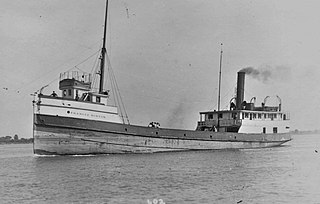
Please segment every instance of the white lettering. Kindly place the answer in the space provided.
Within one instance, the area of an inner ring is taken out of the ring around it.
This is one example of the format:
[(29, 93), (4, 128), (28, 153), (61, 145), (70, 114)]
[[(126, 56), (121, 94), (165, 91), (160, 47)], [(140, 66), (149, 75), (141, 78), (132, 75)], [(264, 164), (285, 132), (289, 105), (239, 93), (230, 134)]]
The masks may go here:
[(91, 113), (92, 114), (87, 113), (72, 111), (67, 111), (68, 114), (76, 115), (80, 116), (84, 116), (96, 118), (102, 118), (106, 119), (106, 116), (104, 115), (95, 114)]

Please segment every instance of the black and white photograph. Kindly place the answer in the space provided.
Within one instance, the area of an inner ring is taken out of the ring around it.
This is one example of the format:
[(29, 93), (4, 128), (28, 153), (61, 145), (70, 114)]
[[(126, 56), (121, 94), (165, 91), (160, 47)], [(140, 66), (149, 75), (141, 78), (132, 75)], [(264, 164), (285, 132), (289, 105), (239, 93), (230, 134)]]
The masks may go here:
[(318, 84), (320, 77), (320, 1), (279, 0), (142, 0), (0, 0), (0, 11), (0, 203), (64, 203), (125, 204), (129, 203), (146, 204), (178, 204), (217, 203), (221, 204), (274, 203), (320, 203), (320, 118), (320, 88)]

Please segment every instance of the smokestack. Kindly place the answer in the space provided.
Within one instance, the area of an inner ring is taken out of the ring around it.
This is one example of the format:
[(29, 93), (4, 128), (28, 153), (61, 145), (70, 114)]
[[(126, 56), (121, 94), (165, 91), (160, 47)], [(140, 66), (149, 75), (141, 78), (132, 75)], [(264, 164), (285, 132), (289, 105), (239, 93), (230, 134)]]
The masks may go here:
[(238, 72), (237, 87), (237, 91), (236, 102), (236, 106), (237, 110), (241, 110), (242, 108), (241, 104), (243, 103), (244, 99), (244, 90), (245, 76), (245, 72), (241, 71)]

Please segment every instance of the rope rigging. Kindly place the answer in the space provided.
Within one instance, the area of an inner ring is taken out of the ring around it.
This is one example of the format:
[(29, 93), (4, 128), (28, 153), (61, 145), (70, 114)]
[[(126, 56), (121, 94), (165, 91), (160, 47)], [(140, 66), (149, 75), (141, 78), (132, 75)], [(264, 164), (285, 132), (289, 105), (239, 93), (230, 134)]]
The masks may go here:
[[(39, 76), (37, 76), (31, 80), (30, 81), (29, 83), (23, 84), (19, 87), (20, 88), (15, 89), (15, 92), (21, 91), (31, 86), (31, 85), (48, 76), (51, 78), (53, 72), (61, 70), (68, 62), (74, 59), (73, 57), (72, 59), (64, 62), (57, 66), (56, 66), (49, 71)], [(99, 50), (95, 52), (87, 58), (71, 68), (66, 71), (69, 71), (75, 67), (80, 65), (88, 60), (95, 55), (101, 51)], [(89, 49), (84, 49), (86, 50), (81, 50), (81, 51), (75, 54), (75, 56), (78, 56), (83, 54)], [(60, 78), (53, 78), (55, 79), (51, 81), (47, 84), (48, 86)], [(94, 47), (96, 44), (102, 40), (100, 40), (89, 46), (90, 49)]]
[[(65, 72), (68, 72), (75, 68), (82, 72), (86, 72), (84, 71), (78, 67), (80, 65), (84, 63), (90, 59), (98, 53), (101, 51), (99, 50), (95, 52), (88, 57), (87, 58), (76, 65), (66, 70)], [(54, 82), (59, 80), (59, 77), (57, 77), (55, 78), (47, 84), (41, 88), (36, 91), (37, 92), (38, 92), (42, 89), (49, 86)], [(94, 63), (95, 65), (97, 60)], [(34, 82), (34, 81), (30, 83), (30, 84)], [(95, 66), (94, 64), (93, 67)]]
[(123, 123), (131, 124), (130, 123), (130, 122), (126, 111), (118, 85), (116, 81), (116, 80), (111, 64), (110, 59), (107, 53), (106, 52), (106, 57), (108, 65), (108, 70), (112, 92), (114, 95), (114, 99), (116, 104), (119, 109), (119, 114), (122, 119)]

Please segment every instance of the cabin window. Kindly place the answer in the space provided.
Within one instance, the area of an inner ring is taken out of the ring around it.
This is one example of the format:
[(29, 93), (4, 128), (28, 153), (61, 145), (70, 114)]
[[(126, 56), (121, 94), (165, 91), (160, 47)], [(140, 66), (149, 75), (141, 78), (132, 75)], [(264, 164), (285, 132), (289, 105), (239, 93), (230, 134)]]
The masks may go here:
[(283, 120), (286, 120), (286, 114), (283, 115)]
[(274, 114), (274, 118), (277, 118), (277, 114)]
[(258, 114), (258, 119), (261, 119), (261, 114)]
[(274, 118), (274, 114), (269, 114), (269, 116), (271, 119), (272, 121)]
[(237, 119), (237, 113), (232, 113), (232, 119)]
[(200, 121), (203, 121), (203, 114), (200, 114)]
[(253, 116), (254, 120), (256, 117), (256, 113), (254, 113)]
[(252, 113), (250, 113), (250, 120), (252, 120)]
[(72, 92), (72, 90), (70, 89), (68, 89), (68, 95), (71, 96)]
[(63, 90), (63, 96), (66, 96), (67, 92), (66, 90)]
[(76, 90), (75, 100), (79, 100), (79, 92), (80, 91)]
[(273, 133), (277, 133), (278, 131), (277, 132), (277, 127), (273, 127)]
[(244, 113), (242, 113), (242, 119), (246, 118), (245, 117)]
[(263, 132), (265, 135), (266, 131), (266, 127), (263, 127)]
[(223, 118), (223, 114), (221, 113), (219, 113), (218, 116), (218, 118)]
[(210, 119), (208, 120), (213, 119), (213, 114), (208, 114), (208, 119)]
[(267, 118), (267, 114), (264, 114), (264, 118), (266, 119)]
[(245, 113), (245, 118), (249, 118), (249, 113)]
[(97, 96), (96, 98), (96, 102), (100, 103), (101, 99), (101, 98)]

